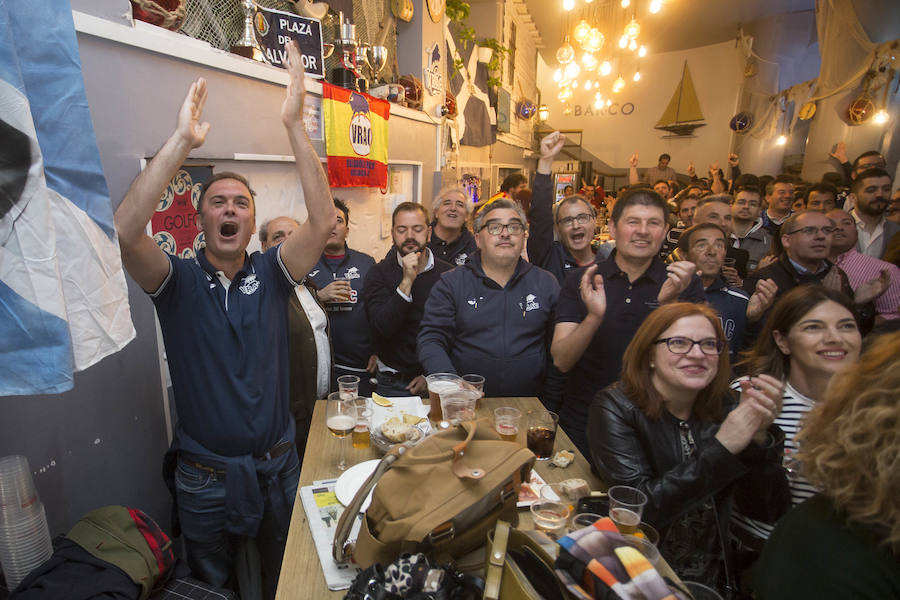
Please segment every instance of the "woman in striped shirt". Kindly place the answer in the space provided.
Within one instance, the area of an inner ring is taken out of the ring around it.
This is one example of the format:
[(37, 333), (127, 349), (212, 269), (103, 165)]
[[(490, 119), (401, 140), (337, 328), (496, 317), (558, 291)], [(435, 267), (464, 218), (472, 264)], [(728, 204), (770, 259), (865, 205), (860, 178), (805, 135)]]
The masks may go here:
[[(802, 476), (795, 455), (797, 449), (794, 438), (806, 414), (823, 395), (833, 375), (856, 360), (860, 353), (861, 337), (854, 314), (852, 300), (839, 292), (831, 290), (822, 285), (804, 285), (793, 289), (780, 298), (774, 307), (754, 347), (744, 354), (736, 369), (747, 376), (767, 374), (785, 382), (781, 411), (774, 421), (785, 434), (785, 453), (784, 466), (788, 473), (793, 506), (798, 504), (818, 491)], [(734, 512), (732, 516), (732, 532), (744, 563), (749, 564), (755, 559), (774, 526)], [(744, 377), (733, 382), (732, 387), (737, 388)]]

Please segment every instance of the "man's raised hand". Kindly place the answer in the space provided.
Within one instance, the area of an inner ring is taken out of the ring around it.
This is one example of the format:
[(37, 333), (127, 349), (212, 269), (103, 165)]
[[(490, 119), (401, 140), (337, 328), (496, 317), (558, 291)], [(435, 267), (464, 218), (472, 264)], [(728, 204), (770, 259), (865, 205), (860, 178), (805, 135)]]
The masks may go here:
[(285, 45), (287, 56), (286, 65), (290, 78), (282, 108), (282, 122), (287, 128), (302, 122), (305, 94), (305, 71), (303, 67), (302, 54), (296, 41), (292, 40)]
[(209, 122), (201, 122), (201, 116), (207, 97), (206, 79), (200, 78), (191, 85), (180, 109), (177, 119), (176, 134), (186, 142), (191, 149), (201, 146), (204, 142), (210, 127)]
[(540, 145), (540, 154), (541, 158), (551, 158), (557, 155), (564, 145), (567, 139), (565, 135), (562, 134), (558, 131), (554, 131), (543, 138)]

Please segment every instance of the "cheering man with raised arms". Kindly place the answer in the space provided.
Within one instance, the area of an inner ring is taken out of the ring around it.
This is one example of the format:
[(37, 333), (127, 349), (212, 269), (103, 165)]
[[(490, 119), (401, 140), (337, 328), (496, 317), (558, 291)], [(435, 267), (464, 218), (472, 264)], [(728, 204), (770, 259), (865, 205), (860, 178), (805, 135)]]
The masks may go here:
[(294, 153), (309, 219), (281, 244), (263, 253), (247, 254), (246, 248), (255, 230), (255, 201), (246, 179), (236, 173), (219, 173), (204, 185), (197, 207), (198, 228), (205, 234), (206, 246), (193, 260), (166, 255), (145, 232), (163, 191), (193, 148), (203, 145), (210, 124), (200, 121), (208, 92), (203, 78), (192, 84), (178, 115), (176, 130), (133, 184), (114, 216), (124, 263), (131, 276), (154, 300), (165, 341), (179, 419), (172, 444), (178, 458), (174, 476), (179, 517), (187, 545), (188, 561), (195, 575), (217, 586), (239, 583), (242, 598), (258, 596), (251, 581), (255, 563), (261, 564), (265, 597), (274, 597), (292, 507), (299, 478), (299, 464), (294, 443), (294, 423), (289, 410), (287, 301), (297, 284), (315, 264), (335, 223), (335, 213), (328, 183), (303, 124), (304, 75), (299, 47), (293, 42), (287, 46), (287, 68), (291, 78), (280, 115)]

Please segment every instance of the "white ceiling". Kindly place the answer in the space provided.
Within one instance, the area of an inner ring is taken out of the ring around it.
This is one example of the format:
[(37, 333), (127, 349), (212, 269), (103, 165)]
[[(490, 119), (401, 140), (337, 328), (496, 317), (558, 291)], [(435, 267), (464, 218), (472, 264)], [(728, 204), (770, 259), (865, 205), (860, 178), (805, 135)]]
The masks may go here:
[[(642, 28), (640, 39), (652, 53), (676, 51), (718, 43), (736, 38), (739, 26), (749, 24), (760, 19), (786, 13), (814, 10), (815, 0), (663, 0), (663, 10), (654, 16), (646, 10), (650, 0), (631, 0)], [(528, 10), (540, 33), (544, 44), (541, 52), (547, 64), (556, 65), (555, 52), (563, 40), (565, 19), (561, 0), (525, 0)], [(570, 29), (580, 20), (581, 9), (587, 6), (584, 0), (576, 0), (576, 8), (569, 15)], [(613, 2), (618, 8), (620, 0), (593, 0), (595, 7), (598, 3)]]

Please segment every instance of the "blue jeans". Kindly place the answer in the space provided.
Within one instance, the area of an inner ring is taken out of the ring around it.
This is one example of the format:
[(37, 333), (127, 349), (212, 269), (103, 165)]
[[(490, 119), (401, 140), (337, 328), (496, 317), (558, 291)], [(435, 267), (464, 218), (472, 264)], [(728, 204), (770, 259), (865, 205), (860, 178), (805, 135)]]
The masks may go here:
[[(194, 466), (179, 459), (175, 474), (176, 493), (179, 516), (186, 544), (188, 563), (194, 575), (212, 585), (234, 588), (237, 580), (234, 557), (238, 550), (239, 538), (225, 531), (225, 483), (224, 476)], [(265, 598), (274, 598), (290, 522), (279, 522), (271, 512), (271, 500), (264, 489), (265, 511), (256, 540), (260, 556), (263, 592)], [(292, 505), (295, 498), (299, 481), (300, 463), (294, 448), (283, 456), (272, 460), (284, 460), (278, 476), (286, 497)]]

